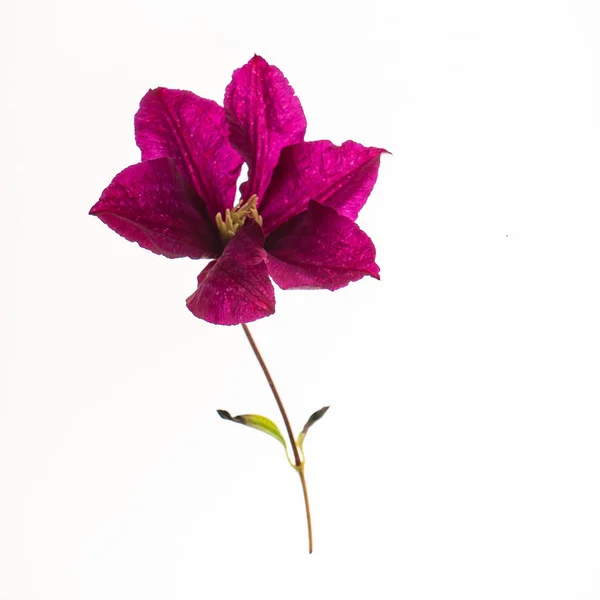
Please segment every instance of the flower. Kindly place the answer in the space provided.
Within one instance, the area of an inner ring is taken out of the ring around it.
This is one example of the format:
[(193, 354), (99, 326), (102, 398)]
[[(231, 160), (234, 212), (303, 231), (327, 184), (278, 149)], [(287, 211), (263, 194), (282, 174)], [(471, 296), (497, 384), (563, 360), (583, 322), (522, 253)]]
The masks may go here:
[[(215, 324), (232, 325), (252, 321), (272, 314), (276, 308), (272, 278), (282, 289), (303, 288), (338, 289), (367, 275), (379, 279), (373, 242), (354, 222), (376, 182), (382, 149), (364, 146), (349, 140), (338, 147), (329, 141), (304, 142), (306, 120), (300, 102), (281, 71), (256, 55), (247, 64), (235, 71), (225, 93), (224, 107), (186, 91), (162, 88), (151, 90), (142, 98), (135, 120), (135, 139), (141, 151), (141, 162), (124, 169), (113, 180), (90, 211), (120, 235), (153, 252), (171, 258), (183, 257), (213, 259), (199, 275), (197, 289), (186, 301), (193, 315)], [(244, 161), (248, 166), (248, 180), (240, 186), (241, 200), (234, 206), (236, 184)]]

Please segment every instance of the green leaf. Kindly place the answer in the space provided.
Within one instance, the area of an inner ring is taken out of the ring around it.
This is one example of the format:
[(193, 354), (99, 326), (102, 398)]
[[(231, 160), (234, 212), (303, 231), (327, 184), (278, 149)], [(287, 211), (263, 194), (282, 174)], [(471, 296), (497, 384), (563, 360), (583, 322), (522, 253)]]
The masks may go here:
[(216, 410), (221, 418), (247, 426), (264, 432), (270, 435), (282, 443), (287, 452), (286, 443), (277, 426), (273, 421), (263, 416), (250, 414), (240, 415), (233, 417), (227, 410)]
[(302, 450), (302, 445), (305, 437), (310, 427), (316, 422), (321, 419), (330, 407), (326, 406), (312, 414), (306, 423), (302, 431), (298, 437), (297, 442), (298, 447)]

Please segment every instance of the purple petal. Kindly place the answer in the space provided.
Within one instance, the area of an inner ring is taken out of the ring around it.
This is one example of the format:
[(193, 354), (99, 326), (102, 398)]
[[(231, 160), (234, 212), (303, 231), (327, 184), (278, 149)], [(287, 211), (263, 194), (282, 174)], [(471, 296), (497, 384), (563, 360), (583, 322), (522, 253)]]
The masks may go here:
[(265, 192), (283, 147), (302, 141), (306, 130), (306, 120), (299, 100), (283, 74), (277, 67), (270, 65), (260, 56), (254, 56), (247, 64), (234, 72), (232, 80), (226, 90), (224, 104), (230, 131), (230, 142), (249, 165), (249, 181), (241, 187), (244, 198), (257, 194), (260, 200)]
[(198, 277), (198, 288), (187, 300), (187, 306), (194, 315), (211, 323), (223, 325), (233, 325), (253, 321), (273, 314), (275, 310), (275, 301), (273, 285), (270, 280), (265, 260), (266, 254), (263, 246), (264, 236), (260, 227), (254, 222), (248, 222), (230, 241), (219, 259), (208, 264)]
[(282, 289), (298, 289), (325, 288), (333, 291), (345, 286), (352, 281), (356, 281), (367, 275), (379, 279), (379, 268), (374, 261), (376, 252), (372, 241), (352, 220), (338, 214), (335, 209), (310, 201), (307, 210), (293, 218), (268, 237), (265, 245), (268, 255), (269, 274)]
[(300, 143), (283, 149), (280, 159), (259, 209), (264, 221), (265, 230), (267, 234), (294, 216), (305, 210), (310, 199), (334, 208), (339, 214), (355, 220), (360, 210), (364, 205), (374, 186), (377, 178), (381, 154), (387, 151), (379, 148), (366, 147), (349, 140), (338, 147), (329, 141), (317, 141)]
[(197, 193), (206, 204), (210, 217), (214, 218), (217, 213), (232, 207), (235, 194), (235, 188), (243, 160), (232, 148), (228, 139), (229, 133), (223, 108), (211, 100), (203, 99), (188, 91), (158, 88), (148, 92), (142, 100), (135, 118), (136, 141), (142, 152), (142, 161), (165, 157), (173, 158), (181, 171), (186, 174)]
[(178, 171), (172, 159), (163, 158), (133, 165), (118, 174), (104, 191), (100, 199), (91, 210), (90, 214), (97, 216), (112, 229), (130, 241), (137, 242), (141, 247), (171, 258), (186, 256), (192, 258), (212, 258), (219, 255), (221, 246), (214, 228), (197, 209), (198, 199), (196, 194)]

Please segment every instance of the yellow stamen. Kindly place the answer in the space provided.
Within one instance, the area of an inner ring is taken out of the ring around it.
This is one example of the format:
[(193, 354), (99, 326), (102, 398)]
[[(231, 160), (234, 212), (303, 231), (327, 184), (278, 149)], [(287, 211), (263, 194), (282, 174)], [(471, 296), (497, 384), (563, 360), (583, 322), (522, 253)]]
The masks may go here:
[(256, 206), (258, 198), (257, 195), (252, 195), (246, 202), (240, 201), (237, 206), (231, 209), (226, 209), (224, 221), (220, 212), (216, 215), (215, 220), (221, 239), (226, 245), (244, 224), (247, 216), (256, 221), (261, 228), (263, 221), (257, 210)]

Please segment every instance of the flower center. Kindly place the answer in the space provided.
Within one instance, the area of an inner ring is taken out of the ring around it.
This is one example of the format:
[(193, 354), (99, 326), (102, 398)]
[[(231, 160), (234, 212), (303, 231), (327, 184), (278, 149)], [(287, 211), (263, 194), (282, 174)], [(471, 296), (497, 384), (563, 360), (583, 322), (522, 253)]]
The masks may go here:
[(226, 209), (224, 219), (219, 212), (215, 218), (216, 223), (221, 239), (225, 245), (232, 239), (237, 232), (244, 224), (247, 217), (253, 218), (262, 228), (263, 221), (257, 210), (256, 206), (258, 198), (257, 195), (253, 195), (246, 201), (240, 200), (237, 206), (231, 209)]

